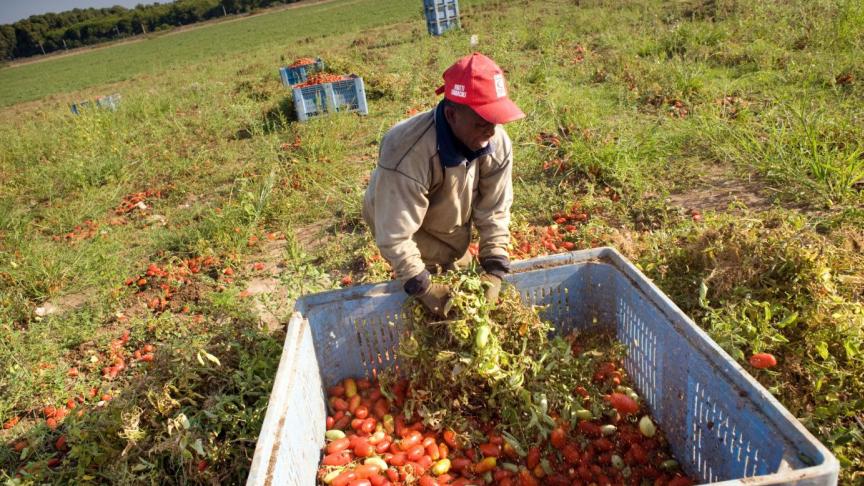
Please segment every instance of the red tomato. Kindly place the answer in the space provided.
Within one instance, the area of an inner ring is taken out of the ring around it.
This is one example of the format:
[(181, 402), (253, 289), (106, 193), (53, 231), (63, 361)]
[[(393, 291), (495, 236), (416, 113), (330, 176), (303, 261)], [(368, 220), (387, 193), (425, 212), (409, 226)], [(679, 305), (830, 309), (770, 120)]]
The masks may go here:
[(354, 413), (355, 417), (359, 419), (366, 419), (369, 415), (369, 411), (367, 407), (361, 405), (361, 406), (357, 407), (357, 408)]
[(567, 443), (562, 450), (562, 454), (565, 460), (568, 464), (575, 465), (579, 463), (580, 459), (580, 452), (577, 446), (571, 443)]
[(526, 469), (521, 469), (518, 476), (521, 486), (538, 486), (537, 479), (533, 476), (531, 472)]
[(528, 452), (526, 459), (526, 465), (528, 468), (533, 470), (540, 462), (540, 452), (539, 448), (535, 446), (531, 448)]
[(327, 455), (322, 459), (321, 465), (329, 466), (343, 466), (347, 464), (351, 461), (351, 455), (345, 451)]
[(377, 423), (376, 418), (369, 417), (364, 420), (361, 426), (361, 431), (367, 434), (370, 434), (375, 431)]
[(331, 407), (335, 410), (340, 411), (347, 411), (349, 407), (347, 402), (343, 399), (338, 397), (332, 397), (330, 400)]
[(386, 398), (380, 398), (376, 400), (373, 406), (373, 413), (379, 420), (384, 418), (383, 417), (388, 414), (389, 410), (389, 403)]
[(764, 369), (773, 367), (777, 365), (777, 361), (775, 357), (768, 353), (758, 353), (753, 355), (749, 359), (749, 363), (754, 367), (758, 369)]
[(411, 430), (405, 433), (401, 443), (401, 447), (406, 450), (416, 445), (421, 444), (423, 437), (418, 431)]
[(450, 448), (454, 450), (458, 450), (459, 448), (458, 446), (455, 432), (451, 430), (445, 430), (443, 434), (444, 441)]
[(377, 474), (379, 471), (379, 467), (372, 464), (363, 464), (355, 467), (354, 471), (357, 475), (358, 478), (364, 479)]
[(404, 466), (407, 462), (407, 454), (403, 453), (396, 453), (387, 461), (390, 465), (395, 466)]
[(359, 457), (371, 457), (374, 453), (374, 447), (365, 439), (359, 439), (354, 442), (354, 454)]
[(345, 438), (337, 439), (332, 441), (328, 444), (326, 449), (328, 454), (334, 454), (342, 451), (348, 448), (350, 444), (350, 439), (346, 437)]
[(427, 456), (431, 458), (432, 461), (436, 461), (440, 459), (440, 454), (438, 446), (434, 443), (433, 439), (433, 443), (428, 445), (424, 448)]
[(599, 438), (592, 442), (595, 448), (601, 451), (609, 451), (613, 449), (614, 445), (609, 439), (605, 438)]
[(407, 457), (409, 461), (417, 461), (425, 454), (425, 450), (422, 444), (415, 444), (408, 449), (407, 453)]
[(609, 401), (612, 407), (616, 409), (621, 415), (627, 415), (635, 413), (638, 411), (639, 407), (636, 401), (624, 394), (620, 393), (612, 393), (609, 398)]
[(375, 449), (376, 453), (381, 454), (385, 453), (389, 450), (391, 446), (391, 442), (386, 439), (379, 442), (375, 445)]
[(9, 419), (3, 424), (3, 429), (7, 430), (12, 428), (19, 422), (20, 418), (20, 417), (16, 416)]
[(346, 486), (352, 481), (356, 480), (358, 477), (356, 473), (352, 470), (348, 470), (341, 473), (331, 482), (331, 486)]
[(552, 430), (550, 436), (550, 441), (553, 447), (559, 450), (563, 448), (566, 442), (566, 433), (564, 429), (559, 426)]
[(432, 477), (428, 475), (425, 475), (421, 477), (419, 482), (420, 486), (439, 486), (439, 483)]
[(357, 479), (348, 484), (348, 486), (371, 486), (371, 482), (367, 479)]
[(578, 427), (584, 434), (593, 437), (598, 437), (601, 435), (600, 426), (591, 422), (585, 420), (579, 421)]
[(451, 470), (459, 472), (464, 470), (470, 466), (472, 462), (471, 460), (465, 457), (460, 457), (451, 459)]
[(484, 457), (496, 457), (494, 458), (500, 457), (501, 453), (501, 446), (496, 444), (488, 443), (479, 445), (479, 449), (481, 453)]

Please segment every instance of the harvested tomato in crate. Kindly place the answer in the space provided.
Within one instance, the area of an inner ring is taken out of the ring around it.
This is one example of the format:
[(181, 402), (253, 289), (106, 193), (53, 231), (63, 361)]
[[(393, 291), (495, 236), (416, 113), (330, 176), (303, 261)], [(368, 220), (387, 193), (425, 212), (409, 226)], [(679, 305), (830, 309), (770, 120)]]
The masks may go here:
[(320, 58), (314, 59), (305, 57), (294, 60), (289, 66), (280, 68), (280, 77), (284, 86), (290, 87), (307, 81), (308, 77), (324, 69), (324, 61)]
[[(628, 467), (643, 480), (668, 484), (710, 483), (746, 479), (747, 484), (791, 484), (836, 485), (839, 462), (800, 423), (621, 255), (609, 247), (516, 262), (509, 278), (526, 304), (545, 306), (543, 317), (554, 323), (558, 336), (610, 333), (622, 349), (622, 358), (595, 362), (589, 382), (608, 386), (602, 407), (614, 412), (581, 417), (578, 409), (569, 416), (553, 416), (547, 440), (538, 445), (521, 444), (483, 420), (466, 430), (435, 430), (400, 414), (411, 395), (407, 381), (385, 382), (389, 370), (411, 361), (395, 354), (404, 329), (404, 293), (399, 282), (350, 288), (307, 296), (297, 301), (247, 484), (314, 485), (318, 480), (332, 484), (404, 484), (398, 462), (415, 463), (424, 470), (412, 482), (418, 484), (553, 484), (628, 483), (621, 473), (614, 483), (606, 473)], [(572, 392), (576, 401), (594, 393), (588, 383)], [(665, 443), (677, 461), (673, 464), (661, 447)], [(459, 479), (467, 471), (472, 479)], [(588, 347), (573, 354), (585, 355)], [(631, 379), (633, 391), (625, 387)]]
[(368, 108), (363, 80), (357, 75), (338, 75), (323, 73), (319, 73), (310, 76), (304, 83), (298, 84), (293, 87), (293, 96), (296, 113), (299, 121), (306, 121), (312, 117), (337, 112), (351, 111), (364, 115), (368, 114)]

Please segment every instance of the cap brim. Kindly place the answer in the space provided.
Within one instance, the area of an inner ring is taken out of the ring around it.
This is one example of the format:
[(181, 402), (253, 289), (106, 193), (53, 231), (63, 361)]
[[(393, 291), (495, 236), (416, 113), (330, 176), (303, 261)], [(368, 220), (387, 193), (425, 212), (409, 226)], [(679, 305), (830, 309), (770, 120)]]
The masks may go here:
[(490, 123), (500, 124), (504, 124), (524, 118), (525, 115), (509, 98), (505, 97), (488, 104), (471, 107), (477, 114)]

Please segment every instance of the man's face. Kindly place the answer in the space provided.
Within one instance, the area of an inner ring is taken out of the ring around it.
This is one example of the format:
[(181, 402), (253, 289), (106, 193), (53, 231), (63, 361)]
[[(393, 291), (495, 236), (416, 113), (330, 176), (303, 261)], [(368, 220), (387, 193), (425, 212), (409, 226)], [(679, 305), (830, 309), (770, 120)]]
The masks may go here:
[(446, 106), (444, 112), (451, 129), (456, 137), (472, 151), (477, 151), (486, 146), (495, 133), (495, 124), (489, 122), (478, 115), (469, 107), (460, 105), (456, 107), (450, 106)]

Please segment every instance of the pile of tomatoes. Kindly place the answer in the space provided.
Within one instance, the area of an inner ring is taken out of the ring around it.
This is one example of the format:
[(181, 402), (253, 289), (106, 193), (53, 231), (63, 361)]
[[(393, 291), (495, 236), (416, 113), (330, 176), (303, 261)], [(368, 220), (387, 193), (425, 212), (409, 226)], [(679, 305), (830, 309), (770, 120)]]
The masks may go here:
[[(163, 268), (153, 262), (149, 264), (144, 274), (126, 279), (124, 283), (127, 286), (136, 288), (138, 294), (143, 296), (147, 302), (147, 307), (154, 312), (161, 312), (169, 308), (173, 296), (181, 286), (191, 283), (191, 276), (217, 264), (216, 258), (209, 257), (195, 257), (184, 260), (182, 264), (167, 268)], [(188, 310), (185, 305), (181, 312)], [(233, 274), (233, 270), (229, 273)]]
[(288, 66), (290, 67), (298, 67), (313, 64), (317, 61), (315, 59), (307, 57), (300, 57), (302, 58), (297, 58), (293, 63)]
[(160, 198), (164, 195), (161, 190), (153, 190), (149, 189), (144, 191), (129, 194), (123, 197), (122, 201), (115, 210), (115, 214), (120, 215), (126, 214), (131, 212), (135, 209), (145, 207), (147, 206), (142, 204), (149, 198)]
[(292, 87), (296, 88), (300, 88), (313, 85), (337, 82), (347, 79), (346, 76), (326, 73), (316, 73), (308, 76), (307, 81), (297, 84)]
[[(401, 410), (411, 385), (403, 379), (391, 389), (395, 398), (392, 402), (383, 394), (378, 383), (369, 380), (349, 378), (329, 389), (326, 441), (318, 475), (320, 483), (336, 486), (461, 485), (497, 484), (502, 486), (563, 485), (641, 485), (645, 480), (656, 486), (689, 486), (695, 482), (682, 473), (669, 453), (659, 432), (628, 389), (606, 395), (603, 399), (614, 412), (602, 419), (589, 416), (576, 419), (574, 425), (555, 416), (556, 426), (545, 440), (526, 449), (498, 432), (494, 424), (477, 425), (484, 439), (478, 444), (469, 444), (468, 439), (479, 435), (447, 430), (436, 431), (427, 428), (418, 417), (406, 418)], [(620, 380), (621, 373), (613, 363), (605, 363), (598, 368), (593, 378), (611, 385)], [(589, 400), (583, 390), (577, 389), (574, 394)]]
[(55, 235), (51, 238), (55, 241), (60, 241), (64, 240), (69, 242), (88, 239), (94, 237), (97, 233), (99, 224), (91, 220), (86, 220), (81, 224), (76, 226), (74, 229), (62, 236), (58, 235)]

